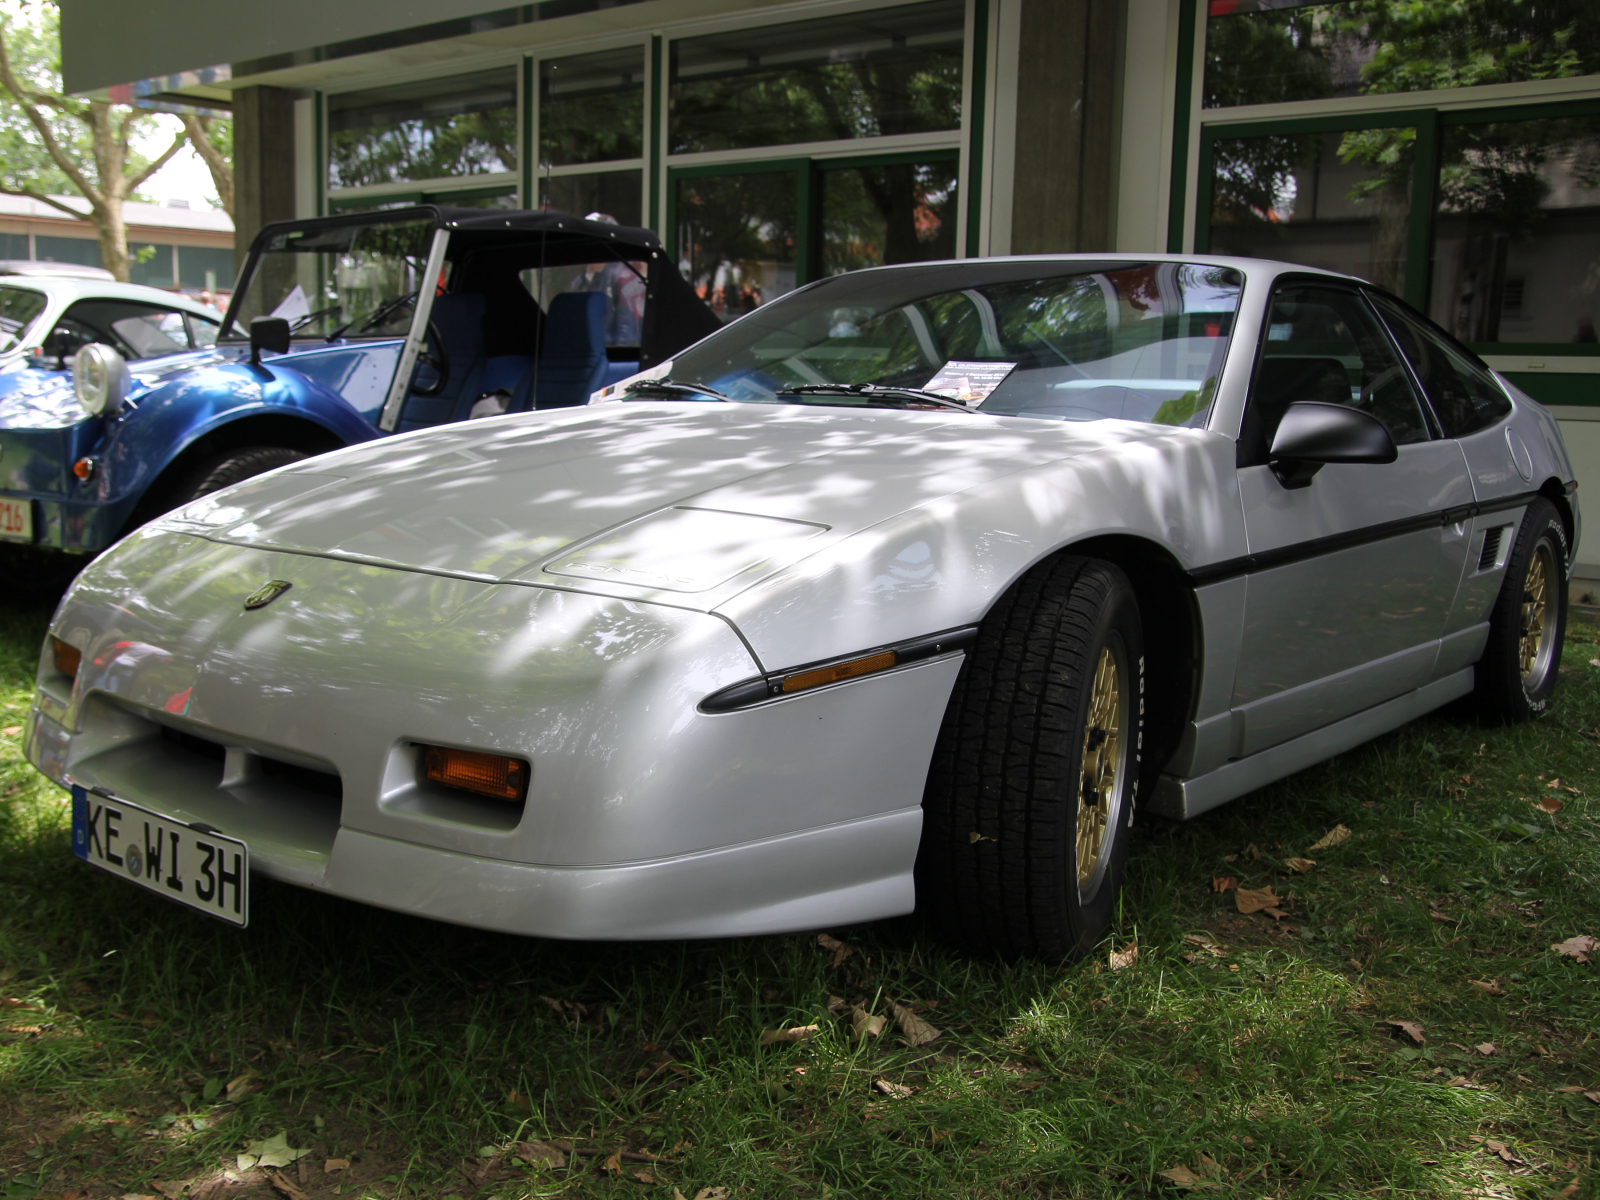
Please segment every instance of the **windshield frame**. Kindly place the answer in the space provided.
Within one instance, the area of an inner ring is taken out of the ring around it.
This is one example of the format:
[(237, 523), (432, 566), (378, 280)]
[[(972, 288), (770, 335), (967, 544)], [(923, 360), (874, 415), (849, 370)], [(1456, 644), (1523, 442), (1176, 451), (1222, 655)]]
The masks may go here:
[[(429, 223), (434, 229), (433, 243), (443, 228), (440, 211), (432, 206), (357, 212), (303, 220), (275, 222), (263, 227), (254, 239), (244, 268), (218, 332), (216, 345), (248, 345), (250, 330), (239, 321), (241, 311), (255, 281), (268, 247), (275, 238), (290, 234), (306, 234), (365, 226)], [(380, 334), (359, 333), (352, 329), (341, 333), (339, 340), (395, 340), (398, 335), (392, 332)], [(296, 331), (290, 336), (293, 342), (307, 341), (321, 344), (327, 341), (326, 333)], [(416, 332), (415, 309), (413, 321), (407, 338)]]

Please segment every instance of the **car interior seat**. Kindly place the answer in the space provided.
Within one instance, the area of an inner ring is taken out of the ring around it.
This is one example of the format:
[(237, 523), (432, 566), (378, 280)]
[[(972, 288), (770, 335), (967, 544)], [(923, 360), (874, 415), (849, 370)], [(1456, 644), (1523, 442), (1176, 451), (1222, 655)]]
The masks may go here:
[(482, 327), (486, 304), (485, 296), (478, 293), (448, 293), (435, 297), (429, 320), (438, 328), (448, 360), (448, 375), (443, 388), (437, 395), (425, 396), (412, 393), (408, 396), (399, 426), (400, 432), (434, 426), (460, 418), (481, 393), (484, 368), (484, 345)]
[(586, 404), (590, 394), (604, 385), (607, 363), (604, 329), (606, 297), (599, 293), (563, 293), (553, 297), (545, 322), (543, 347), (535, 367), (524, 375), (512, 396), (508, 411), (515, 412)]

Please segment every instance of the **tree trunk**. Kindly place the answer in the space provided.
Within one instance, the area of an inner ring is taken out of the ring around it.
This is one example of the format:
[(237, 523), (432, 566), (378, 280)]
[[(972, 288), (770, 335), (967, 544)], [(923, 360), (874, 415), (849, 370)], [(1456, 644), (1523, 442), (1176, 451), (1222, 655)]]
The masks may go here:
[(101, 205), (96, 205), (90, 217), (97, 231), (103, 265), (118, 281), (129, 282), (130, 270), (130, 256), (127, 244), (122, 197), (107, 197)]

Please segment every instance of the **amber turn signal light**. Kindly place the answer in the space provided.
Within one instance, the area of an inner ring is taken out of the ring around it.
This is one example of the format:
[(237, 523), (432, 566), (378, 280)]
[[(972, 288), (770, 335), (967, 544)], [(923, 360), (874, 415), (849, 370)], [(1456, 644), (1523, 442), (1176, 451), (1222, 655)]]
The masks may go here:
[(824, 685), (887, 669), (897, 664), (897, 655), (892, 649), (861, 658), (788, 676), (782, 680), (782, 693), (791, 693)]
[(525, 797), (529, 774), (528, 764), (522, 760), (498, 755), (432, 746), (425, 746), (424, 769), (428, 781), (504, 801), (519, 802)]
[(81, 651), (52, 635), (51, 640), (53, 662), (56, 670), (67, 678), (75, 681), (81, 662)]
[(95, 476), (97, 467), (94, 458), (84, 457), (73, 463), (72, 469), (73, 473), (79, 480), (88, 481)]

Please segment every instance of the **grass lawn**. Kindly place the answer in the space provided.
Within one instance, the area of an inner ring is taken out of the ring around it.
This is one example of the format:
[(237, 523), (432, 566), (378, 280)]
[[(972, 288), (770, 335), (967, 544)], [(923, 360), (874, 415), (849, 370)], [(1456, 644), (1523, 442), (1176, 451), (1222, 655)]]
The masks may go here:
[[(1538, 723), (1495, 731), (1436, 716), (1185, 825), (1146, 821), (1135, 844), (1118, 936), (1092, 963), (974, 961), (945, 951), (908, 919), (815, 934), (696, 943), (562, 944), (491, 935), (385, 913), (264, 881), (256, 886), (252, 927), (238, 933), (77, 864), (69, 855), (64, 797), (23, 762), (18, 744), (47, 607), (0, 614), (0, 1197), (613, 1197), (1082, 1197), (1142, 1195), (1600, 1197), (1600, 965), (1561, 956), (1552, 945), (1600, 930), (1600, 636), (1574, 622), (1556, 704)], [(279, 1136), (306, 1155), (283, 1167), (251, 1165), (247, 1147)], [(850, 1004), (890, 1020), (879, 1037), (854, 1040)], [(912, 1046), (890, 1005), (942, 1032)], [(1282, 917), (1239, 910), (1270, 886)], [(763, 1031), (813, 1025), (810, 1037), (762, 1045)], [(1112, 955), (1133, 945), (1137, 961), (1112, 970)], [(1310, 849), (1342, 825), (1346, 841)]]

